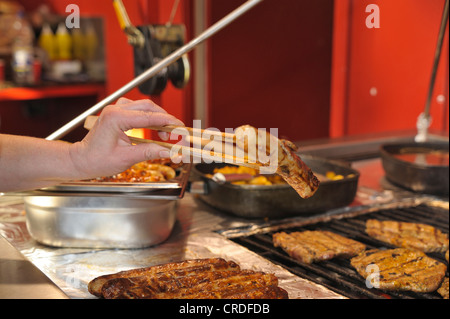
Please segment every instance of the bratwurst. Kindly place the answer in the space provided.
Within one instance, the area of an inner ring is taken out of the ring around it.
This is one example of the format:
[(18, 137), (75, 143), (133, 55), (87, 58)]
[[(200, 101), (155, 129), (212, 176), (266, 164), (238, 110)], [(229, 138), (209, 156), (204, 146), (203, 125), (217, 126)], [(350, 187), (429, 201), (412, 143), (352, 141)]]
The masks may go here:
[(288, 293), (278, 286), (278, 279), (275, 275), (251, 270), (241, 270), (237, 264), (231, 261), (226, 261), (220, 258), (211, 258), (209, 259), (200, 259), (171, 263), (121, 272), (96, 278), (89, 283), (89, 291), (96, 296), (108, 299), (245, 299), (288, 299)]

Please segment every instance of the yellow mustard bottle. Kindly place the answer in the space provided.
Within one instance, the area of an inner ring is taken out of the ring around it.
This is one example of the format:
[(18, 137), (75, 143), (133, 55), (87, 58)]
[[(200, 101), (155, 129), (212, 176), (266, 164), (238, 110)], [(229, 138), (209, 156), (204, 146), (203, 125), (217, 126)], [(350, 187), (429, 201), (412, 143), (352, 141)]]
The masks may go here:
[(78, 60), (83, 61), (85, 56), (85, 45), (84, 36), (80, 28), (74, 28), (72, 31), (72, 40), (73, 54), (73, 58)]
[(49, 59), (54, 61), (57, 55), (56, 48), (55, 37), (49, 25), (45, 24), (42, 29), (38, 41), (39, 46), (47, 53)]
[(72, 57), (72, 39), (65, 26), (62, 22), (58, 26), (56, 34), (56, 40), (58, 51), (58, 59), (63, 60), (70, 60)]

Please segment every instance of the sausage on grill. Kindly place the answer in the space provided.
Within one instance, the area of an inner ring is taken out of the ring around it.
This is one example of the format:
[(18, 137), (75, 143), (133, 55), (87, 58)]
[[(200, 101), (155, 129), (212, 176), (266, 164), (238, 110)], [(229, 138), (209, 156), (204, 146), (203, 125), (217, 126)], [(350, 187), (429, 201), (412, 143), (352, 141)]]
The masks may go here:
[(251, 270), (242, 270), (236, 263), (219, 258), (191, 260), (119, 272), (115, 274), (101, 276), (91, 281), (88, 286), (90, 292), (96, 296), (111, 299), (216, 299), (220, 298), (227, 299), (275, 299), (288, 299), (288, 293), (278, 286), (278, 279), (275, 275)]

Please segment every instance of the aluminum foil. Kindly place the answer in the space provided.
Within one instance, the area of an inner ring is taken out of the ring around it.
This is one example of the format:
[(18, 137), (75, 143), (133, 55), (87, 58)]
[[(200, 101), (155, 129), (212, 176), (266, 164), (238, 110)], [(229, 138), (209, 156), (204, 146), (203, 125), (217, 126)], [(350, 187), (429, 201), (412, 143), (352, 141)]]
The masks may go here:
[(298, 277), (241, 246), (234, 243), (215, 231), (228, 223), (229, 217), (204, 206), (189, 193), (180, 202), (178, 206), (178, 219), (168, 240), (157, 246), (141, 249), (107, 249), (55, 248), (39, 244), (29, 235), (25, 222), (25, 214), (22, 203), (1, 204), (0, 209), (0, 234), (5, 238), (59, 287), (69, 298), (97, 298), (88, 293), (87, 286), (90, 281), (98, 276), (113, 273), (124, 270), (195, 258), (219, 257), (237, 262), (244, 269), (251, 269), (275, 274), (279, 279), (279, 285), (288, 291), (289, 297), (293, 299), (304, 298), (335, 298), (339, 299), (343, 297), (325, 288)]

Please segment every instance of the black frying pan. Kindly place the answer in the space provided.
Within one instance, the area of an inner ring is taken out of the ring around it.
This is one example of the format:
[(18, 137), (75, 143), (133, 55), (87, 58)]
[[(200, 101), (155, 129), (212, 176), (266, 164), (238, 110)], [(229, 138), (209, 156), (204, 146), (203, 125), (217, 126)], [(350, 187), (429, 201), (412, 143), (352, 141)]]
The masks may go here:
[(206, 194), (199, 195), (201, 200), (217, 209), (245, 218), (281, 218), (308, 213), (314, 213), (326, 211), (334, 208), (343, 207), (352, 203), (356, 194), (359, 172), (339, 162), (325, 159), (306, 156), (302, 156), (302, 160), (316, 173), (325, 175), (328, 170), (344, 176), (353, 175), (352, 177), (334, 181), (322, 181), (317, 191), (311, 198), (303, 199), (288, 185), (235, 185), (230, 183), (220, 184), (205, 175), (213, 173), (214, 169), (228, 165), (223, 163), (205, 164), (198, 164), (193, 167), (193, 172), (205, 182)]
[(383, 167), (385, 171), (387, 180), (397, 185), (415, 192), (438, 195), (449, 195), (449, 165), (433, 165), (421, 160), (414, 162), (399, 157), (398, 154), (412, 154), (421, 153), (426, 154), (432, 152), (449, 153), (449, 143), (434, 143), (430, 142), (418, 143), (410, 142), (412, 143), (402, 143), (382, 145), (380, 150)]

